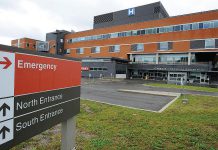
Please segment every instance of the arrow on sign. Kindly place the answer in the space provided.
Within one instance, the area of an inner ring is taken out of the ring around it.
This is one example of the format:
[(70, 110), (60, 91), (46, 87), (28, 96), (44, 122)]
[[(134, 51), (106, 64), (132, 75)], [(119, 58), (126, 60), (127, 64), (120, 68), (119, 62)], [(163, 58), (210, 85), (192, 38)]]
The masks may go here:
[(10, 132), (10, 129), (5, 126), (0, 130), (0, 134), (2, 134), (2, 139), (5, 139), (6, 135), (6, 132)]
[(11, 63), (12, 64), (10, 60), (6, 57), (3, 57), (5, 61), (0, 61), (0, 65), (1, 64), (5, 65), (3, 69), (8, 69), (6, 68), (10, 67)]
[(5, 103), (0, 107), (0, 111), (3, 110), (3, 116), (6, 116), (6, 109), (10, 110), (10, 107)]

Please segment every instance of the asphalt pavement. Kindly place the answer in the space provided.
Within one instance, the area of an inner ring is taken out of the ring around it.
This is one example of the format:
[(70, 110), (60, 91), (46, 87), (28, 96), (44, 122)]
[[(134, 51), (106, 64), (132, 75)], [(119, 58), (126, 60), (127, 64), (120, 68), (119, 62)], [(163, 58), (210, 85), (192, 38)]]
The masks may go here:
[(120, 105), (122, 106), (136, 108), (145, 110), (150, 111), (157, 111), (161, 110), (161, 109), (175, 98), (175, 96), (163, 96), (147, 94), (136, 93), (120, 92), (119, 93), (119, 89), (140, 89), (141, 85), (143, 87), (142, 85), (136, 82), (132, 82), (128, 83), (124, 81), (96, 80), (83, 80), (81, 90), (81, 97), (82, 99), (86, 99), (93, 100), (105, 103), (107, 103), (115, 105)]
[(159, 93), (156, 91), (165, 92), (172, 92), (185, 94), (202, 95), (213, 96), (217, 96), (218, 98), (218, 92), (206, 92), (187, 90), (176, 89), (164, 88), (148, 86), (144, 86), (145, 82), (146, 81), (140, 80), (112, 80), (106, 79), (108, 80), (94, 79), (83, 79), (82, 81), (81, 94), (81, 98), (83, 99), (87, 99), (115, 105), (120, 105), (122, 106), (135, 108), (142, 109), (150, 111), (160, 111), (160, 110), (174, 99), (175, 99), (175, 96), (166, 96), (147, 94), (137, 93), (119, 92), (120, 89), (131, 90), (150, 91), (154, 91), (154, 93)]

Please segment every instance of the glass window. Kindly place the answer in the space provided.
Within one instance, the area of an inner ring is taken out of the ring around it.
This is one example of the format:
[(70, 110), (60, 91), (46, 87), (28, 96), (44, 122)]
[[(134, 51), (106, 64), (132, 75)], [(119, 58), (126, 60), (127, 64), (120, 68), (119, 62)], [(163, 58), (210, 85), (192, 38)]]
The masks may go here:
[(149, 34), (148, 33), (147, 29), (143, 29), (145, 30), (145, 34)]
[(147, 29), (147, 33), (150, 34), (152, 34), (152, 29)]
[(157, 33), (159, 33), (159, 28), (155, 28), (157, 29)]
[(203, 25), (204, 30), (205, 29), (209, 28), (213, 28), (214, 27), (214, 23), (212, 22), (204, 22)]
[(214, 27), (217, 28), (218, 26), (218, 20), (215, 20), (214, 23)]
[(137, 30), (133, 30), (132, 33), (132, 35), (137, 35)]
[(162, 64), (185, 64), (183, 63), (187, 64), (188, 60), (188, 54), (160, 54), (159, 57), (159, 63)]
[(203, 29), (203, 23), (199, 23), (199, 29)]
[(215, 39), (206, 39), (205, 42), (205, 48), (215, 48)]
[(173, 26), (167, 26), (169, 27), (165, 27), (165, 32), (173, 32)]
[(102, 71), (103, 68), (98, 68), (98, 71)]
[(133, 32), (129, 31), (127, 33), (126, 31), (126, 36), (131, 36), (132, 34), (131, 33)]
[(109, 48), (109, 52), (119, 52), (120, 50), (120, 45), (113, 45), (115, 46), (110, 46)]
[(106, 39), (110, 38), (110, 34), (106, 34), (102, 35), (103, 40), (104, 39)]
[(165, 31), (164, 27), (160, 28), (159, 29), (159, 33), (164, 33)]
[(126, 32), (122, 32), (122, 36), (125, 37), (126, 37)]
[(181, 25), (167, 26), (168, 27), (152, 28), (144, 29), (129, 31), (116, 33), (112, 33), (100, 35), (96, 35), (90, 36), (80, 37), (72, 39), (70, 39), (66, 42), (71, 43), (83, 41), (96, 40), (105, 39), (121, 37), (132, 36), (138, 35), (151, 34), (163, 33), (177, 31), (197, 30), (199, 29), (216, 28), (218, 27), (218, 20), (213, 20), (215, 21), (207, 21), (198, 23), (194, 23)]
[(144, 44), (137, 44), (137, 49), (138, 51), (143, 50), (144, 50)]
[(100, 47), (94, 47), (92, 48), (91, 49), (91, 53), (100, 53)]
[(97, 34), (96, 36), (95, 34), (93, 37), (93, 40), (97, 40), (98, 38)]
[(96, 53), (100, 53), (100, 47), (96, 47)]
[(137, 35), (140, 35), (141, 33), (141, 31), (139, 30), (137, 30)]
[(145, 34), (145, 30), (141, 30), (141, 34), (144, 35)]
[(134, 44), (132, 45), (131, 46), (131, 50), (134, 51), (140, 51), (144, 50), (144, 44)]
[(122, 32), (118, 33), (118, 37), (122, 37), (122, 33), (120, 33)]
[(160, 45), (159, 49), (160, 47), (160, 50), (169, 50), (169, 43), (167, 42), (161, 42), (159, 43)]
[(152, 64), (156, 63), (156, 55), (135, 55), (135, 62), (141, 63), (145, 63)]
[(183, 26), (183, 31), (191, 30), (191, 24), (186, 24), (184, 25)]
[(125, 37), (126, 36), (126, 32), (120, 32), (119, 34), (118, 32), (118, 37)]
[(84, 49), (82, 48), (78, 48), (77, 50), (76, 48), (76, 53), (79, 54), (83, 54), (84, 53)]
[(173, 27), (174, 31), (180, 31), (181, 29), (181, 25), (178, 25)]
[(97, 37), (97, 41), (98, 40), (102, 39), (102, 35), (98, 35)]
[(199, 23), (193, 23), (192, 26), (192, 30), (196, 30), (199, 29)]
[(67, 49), (66, 52), (66, 54), (70, 54), (71, 50), (69, 49)]
[(157, 33), (157, 29), (155, 28), (152, 29), (152, 34), (156, 34)]
[(117, 38), (118, 37), (118, 33), (112, 33), (111, 36), (111, 38)]

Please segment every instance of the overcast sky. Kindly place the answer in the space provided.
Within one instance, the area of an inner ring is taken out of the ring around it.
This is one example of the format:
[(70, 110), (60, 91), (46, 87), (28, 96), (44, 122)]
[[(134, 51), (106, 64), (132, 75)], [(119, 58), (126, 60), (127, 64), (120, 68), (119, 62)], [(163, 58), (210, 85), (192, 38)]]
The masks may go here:
[[(19, 38), (26, 37), (42, 40), (45, 40), (45, 36), (47, 32), (51, 32), (57, 29), (64, 29), (69, 31), (73, 30), (76, 31), (80, 31), (84, 30), (91, 29), (93, 25), (93, 16), (129, 8), (147, 4), (157, 2), (156, 0), (0, 0), (0, 44), (10, 45), (10, 40)], [(168, 12), (170, 16), (174, 16), (196, 12), (218, 9), (218, 0), (160, 0)]]

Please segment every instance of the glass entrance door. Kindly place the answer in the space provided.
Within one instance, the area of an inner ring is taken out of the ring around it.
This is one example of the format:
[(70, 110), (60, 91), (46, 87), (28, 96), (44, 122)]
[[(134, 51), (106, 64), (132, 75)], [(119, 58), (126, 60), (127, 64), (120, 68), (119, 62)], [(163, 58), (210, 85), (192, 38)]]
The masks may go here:
[(187, 83), (187, 73), (185, 72), (169, 72), (168, 75), (168, 83), (173, 84), (181, 84), (181, 79), (184, 85), (185, 84)]

